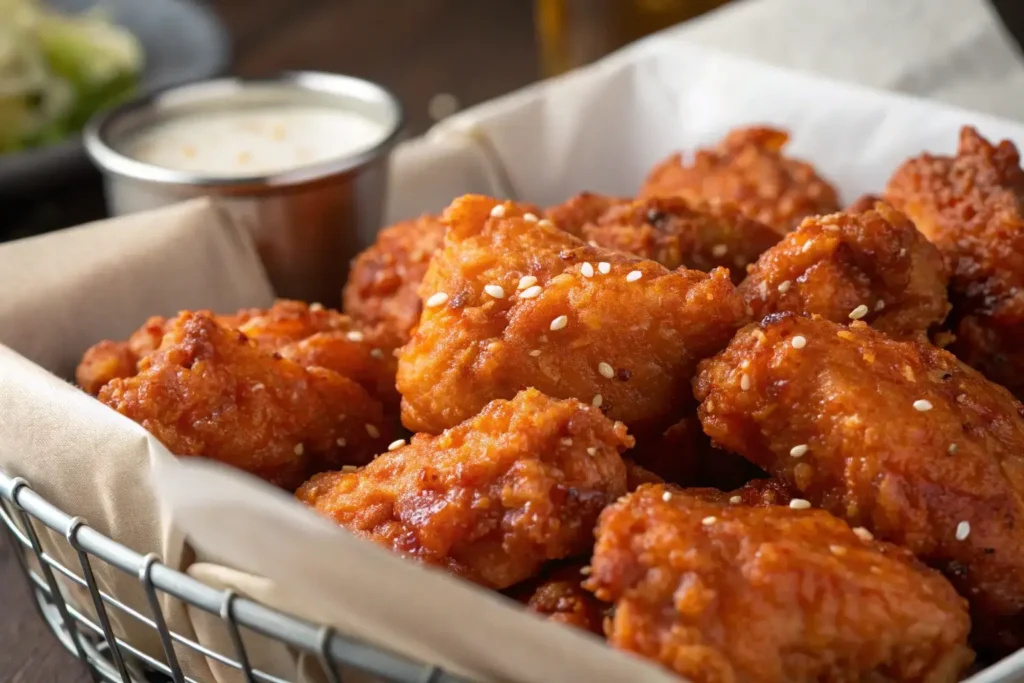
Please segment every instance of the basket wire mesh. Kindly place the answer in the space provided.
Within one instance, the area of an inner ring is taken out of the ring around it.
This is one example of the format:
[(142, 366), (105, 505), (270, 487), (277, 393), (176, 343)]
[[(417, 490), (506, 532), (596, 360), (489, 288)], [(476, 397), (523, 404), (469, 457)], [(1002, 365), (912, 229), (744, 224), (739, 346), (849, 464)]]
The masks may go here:
[[(24, 478), (10, 478), (0, 469), (0, 515), (41, 614), (64, 647), (86, 664), (93, 680), (114, 683), (150, 683), (168, 681), (175, 683), (209, 683), (186, 676), (175, 652), (175, 645), (187, 648), (218, 664), (236, 670), (247, 683), (293, 683), (253, 666), (242, 635), (243, 628), (315, 657), (328, 683), (342, 683), (352, 672), (386, 683), (463, 683), (467, 682), (434, 666), (421, 664), (340, 635), (329, 626), (319, 626), (252, 601), (229, 590), (218, 590), (163, 564), (155, 553), (143, 556), (89, 527), (84, 519), (67, 515), (35, 492)], [(168, 628), (161, 605), (161, 593), (220, 618), (226, 628), (235, 652), (229, 654), (217, 652)], [(93, 569), (97, 561), (137, 578), (147, 598), (150, 615), (142, 613), (100, 589)], [(158, 632), (164, 658), (153, 657), (114, 634), (108, 610), (115, 610)], [(79, 567), (74, 571), (46, 553), (40, 541), (39, 524), (63, 536), (78, 558)], [(57, 578), (88, 590), (95, 618), (65, 597)]]

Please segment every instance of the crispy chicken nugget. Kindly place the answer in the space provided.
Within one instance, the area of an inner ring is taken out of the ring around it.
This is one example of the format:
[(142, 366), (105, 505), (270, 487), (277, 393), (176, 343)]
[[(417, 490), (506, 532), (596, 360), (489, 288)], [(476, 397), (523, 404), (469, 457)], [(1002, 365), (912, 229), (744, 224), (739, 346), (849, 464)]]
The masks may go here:
[(834, 188), (808, 163), (784, 156), (782, 150), (789, 138), (787, 132), (767, 127), (752, 127), (734, 129), (715, 148), (697, 150), (691, 165), (685, 165), (681, 154), (675, 154), (659, 164), (651, 172), (641, 190), (642, 197), (679, 195), (694, 199), (717, 200), (734, 203), (747, 217), (769, 225), (782, 232), (795, 229), (806, 216), (832, 213), (840, 209), (838, 196)]
[(509, 401), (493, 401), (477, 416), (437, 436), (415, 435), (409, 445), (384, 453), (360, 471), (321, 473), (302, 486), (297, 493), (299, 499), (355, 534), (374, 541), (412, 559), (443, 568), (484, 586), (502, 590), (534, 576), (546, 561), (572, 557), (588, 551), (593, 541), (593, 526), (601, 510), (626, 491), (626, 468), (619, 453), (633, 444), (623, 425), (605, 418), (600, 411), (573, 400), (554, 400), (530, 388)]
[(534, 387), (554, 397), (573, 397), (600, 407), (610, 418), (624, 421), (632, 430), (665, 429), (692, 398), (689, 382), (697, 361), (724, 347), (743, 317), (743, 306), (724, 268), (708, 274), (684, 270), (669, 271), (655, 263), (591, 247), (549, 224), (513, 217), (507, 206), (487, 197), (467, 196), (455, 201), (445, 214), (450, 224), (444, 249), (434, 257), (422, 290), (427, 308), (410, 342), (400, 351), (398, 377), (403, 422), (410, 430), (436, 433), (474, 415), (492, 399), (513, 397), (523, 387)]
[[(730, 270), (734, 282), (739, 283), (745, 275), (747, 265), (755, 261), (760, 254), (778, 242), (782, 235), (766, 225), (745, 217), (737, 207), (717, 202), (697, 202), (678, 197), (652, 197), (631, 202), (607, 198), (605, 211), (589, 217), (574, 233), (594, 246), (612, 249), (655, 261), (672, 270), (680, 266), (705, 271), (722, 266)], [(585, 203), (587, 199), (596, 206), (595, 195), (582, 195), (567, 202), (566, 214), (572, 210), (568, 207)], [(549, 216), (559, 214), (558, 210), (549, 210)], [(556, 220), (556, 226), (567, 229)]]
[(950, 325), (957, 338), (951, 349), (958, 357), (1024, 398), (1024, 346), (1019, 342), (1024, 335), (1024, 177), (1017, 148), (1007, 139), (994, 146), (971, 127), (962, 128), (956, 157), (925, 155), (906, 161), (889, 180), (885, 199), (906, 213), (943, 254), (952, 274), (950, 296), (954, 306)]
[(824, 319), (776, 317), (741, 330), (723, 353), (702, 363), (695, 388), (704, 429), (718, 444), (740, 453), (798, 491), (800, 496), (884, 540), (906, 546), (925, 562), (944, 572), (971, 604), (977, 643), (998, 653), (1019, 647), (1024, 630), (1024, 453), (1024, 408), (1010, 393), (957, 361), (953, 355), (925, 343), (896, 341), (858, 322), (847, 329)]
[(530, 610), (543, 616), (549, 621), (576, 627), (603, 637), (603, 626), (608, 605), (600, 601), (591, 593), (583, 589), (582, 585), (585, 562), (577, 562), (559, 563), (545, 569), (539, 577), (518, 585), (511, 590), (511, 597), (522, 603)]
[(859, 213), (842, 213), (805, 219), (799, 228), (762, 255), (739, 289), (756, 320), (777, 312), (792, 312), (807, 315), (817, 314), (830, 320), (846, 323), (859, 318), (894, 337), (906, 338), (919, 336), (943, 321), (950, 307), (946, 293), (948, 278), (941, 254), (904, 215), (884, 203), (876, 203), (875, 208)]
[(966, 641), (970, 625), (965, 602), (941, 575), (918, 563), (909, 552), (891, 545), (862, 539), (843, 522), (821, 510), (802, 510), (776, 506), (732, 504), (717, 500), (718, 494), (647, 484), (605, 510), (600, 517), (591, 573), (584, 586), (615, 607), (607, 637), (613, 646), (654, 660), (695, 683), (817, 683), (862, 681), (953, 682), (973, 658)]
[(420, 318), (422, 308), (418, 290), (433, 254), (443, 246), (445, 227), (438, 216), (426, 215), (417, 219), (404, 221), (381, 230), (374, 244), (358, 255), (352, 264), (343, 294), (344, 308), (347, 313), (370, 329), (381, 329), (399, 345), (408, 340), (409, 334)]
[(139, 373), (130, 378), (115, 378), (100, 390), (98, 399), (143, 426), (176, 455), (209, 457), (250, 472), (284, 488), (293, 489), (314, 472), (347, 464), (364, 464), (387, 443), (381, 406), (354, 382), (330, 370), (315, 367), (307, 369), (260, 348), (239, 331), (222, 326), (210, 314), (185, 312), (176, 318), (158, 350), (139, 362)]

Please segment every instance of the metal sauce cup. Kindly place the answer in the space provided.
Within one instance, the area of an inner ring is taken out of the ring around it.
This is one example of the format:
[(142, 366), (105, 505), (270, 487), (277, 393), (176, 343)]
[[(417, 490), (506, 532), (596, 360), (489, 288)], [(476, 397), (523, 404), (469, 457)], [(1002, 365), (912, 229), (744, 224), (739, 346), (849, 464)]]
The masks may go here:
[[(403, 120), (401, 105), (395, 96), (379, 85), (358, 78), (315, 72), (290, 72), (274, 78), (259, 79), (226, 78), (172, 88), (121, 106), (91, 121), (84, 132), (86, 151), (103, 173), (108, 207), (114, 216), (157, 207), (199, 196), (211, 196), (229, 218), (250, 231), (272, 284), (279, 296), (329, 304), (339, 301), (351, 259), (374, 240), (380, 225), (386, 192), (388, 154), (400, 136)], [(328, 107), (364, 116), (381, 125), (385, 131), (379, 142), (365, 151), (268, 175), (230, 176), (184, 172), (142, 162), (126, 154), (126, 146), (146, 129), (171, 118), (278, 105)]]

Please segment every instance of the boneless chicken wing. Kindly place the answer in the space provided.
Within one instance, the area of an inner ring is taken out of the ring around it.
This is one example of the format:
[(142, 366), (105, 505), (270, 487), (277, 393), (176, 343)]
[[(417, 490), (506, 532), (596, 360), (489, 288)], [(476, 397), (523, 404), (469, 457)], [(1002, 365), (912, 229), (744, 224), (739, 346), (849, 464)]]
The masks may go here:
[[(680, 266), (705, 271), (718, 267), (730, 269), (734, 282), (740, 282), (746, 274), (746, 266), (755, 261), (760, 254), (780, 240), (781, 235), (768, 226), (746, 217), (734, 206), (717, 202), (700, 202), (677, 197), (652, 197), (635, 201), (606, 199), (604, 210), (598, 213), (580, 210), (580, 206), (592, 205), (596, 209), (601, 203), (592, 195), (582, 195), (570, 200), (563, 208), (548, 210), (549, 217), (567, 214), (569, 218), (561, 223), (552, 218), (557, 227), (572, 231), (593, 246), (616, 250), (655, 261), (672, 270)], [(573, 224), (585, 216), (581, 224)]]
[(650, 658), (696, 683), (847, 683), (852, 681), (953, 683), (973, 656), (966, 643), (970, 623), (964, 601), (941, 575), (922, 565), (905, 549), (861, 538), (842, 521), (821, 510), (803, 510), (774, 506), (733, 504), (709, 494), (647, 484), (606, 509), (600, 516), (590, 578), (583, 584), (601, 599), (615, 604), (607, 635), (612, 646)]
[(479, 415), (437, 436), (416, 435), (409, 444), (381, 455), (363, 469), (317, 475), (298, 490), (298, 498), (358, 536), (370, 539), (407, 557), (440, 567), (489, 588), (504, 589), (534, 576), (547, 561), (568, 558), (587, 552), (593, 541), (593, 526), (601, 509), (626, 491), (626, 468), (619, 453), (633, 444), (623, 425), (605, 418), (599, 410), (572, 400), (554, 400), (530, 388), (509, 401), (499, 400), (488, 405)]
[(637, 432), (667, 427), (692, 399), (689, 382), (697, 361), (724, 347), (743, 317), (743, 307), (724, 268), (708, 274), (680, 269), (671, 272), (655, 263), (591, 247), (547, 223), (514, 216), (506, 205), (486, 197), (468, 196), (457, 200), (445, 213), (450, 225), (444, 249), (434, 257), (422, 290), (426, 306), (419, 326), (400, 354), (398, 376), (403, 422), (411, 430), (436, 433), (472, 416), (491, 400), (511, 397), (524, 387), (535, 387), (553, 397), (572, 397), (594, 405)]
[(1017, 148), (1007, 139), (994, 146), (973, 128), (965, 127), (961, 132), (958, 151), (954, 157), (925, 155), (906, 161), (892, 176), (886, 190), (886, 199), (907, 214), (944, 255), (952, 273), (950, 295), (953, 305), (951, 328), (957, 339), (950, 348), (958, 357), (1024, 398), (1024, 273), (1024, 177)]
[(733, 129), (715, 148), (697, 150), (691, 164), (685, 164), (681, 154), (671, 156), (653, 169), (641, 190), (641, 196), (682, 196), (693, 199), (716, 200), (733, 203), (750, 218), (772, 226), (783, 233), (793, 229), (807, 216), (832, 213), (840, 209), (837, 192), (810, 164), (783, 155), (782, 150), (790, 137), (783, 131), (765, 127)]
[(411, 331), (419, 319), (422, 307), (418, 291), (431, 257), (443, 244), (445, 227), (438, 216), (426, 215), (416, 219), (401, 222), (381, 230), (375, 242), (354, 259), (343, 294), (344, 310), (368, 328), (379, 330), (396, 340), (398, 346), (407, 340)]
[(186, 312), (176, 317), (158, 349), (139, 363), (139, 372), (131, 378), (114, 378), (100, 390), (98, 399), (146, 428), (175, 455), (212, 458), (250, 472), (292, 490), (315, 471), (366, 462), (387, 443), (381, 406), (353, 381), (324, 368), (307, 369), (259, 347), (241, 332), (224, 327), (208, 314)]
[(705, 431), (720, 445), (743, 455), (798, 491), (798, 495), (884, 540), (906, 546), (925, 562), (942, 571), (971, 603), (976, 642), (987, 650), (1002, 653), (1020, 646), (1024, 632), (1024, 422), (1022, 407), (1007, 390), (990, 382), (950, 354), (925, 343), (894, 340), (858, 322), (847, 328), (825, 320), (783, 315), (743, 329), (720, 355), (702, 363), (695, 390)]
[(819, 315), (833, 321), (846, 323), (861, 318), (873, 327), (901, 338), (920, 336), (943, 321), (949, 309), (946, 293), (948, 278), (941, 254), (904, 215), (882, 202), (860, 213), (841, 213), (805, 219), (799, 228), (762, 255), (739, 288), (755, 319), (781, 312)]

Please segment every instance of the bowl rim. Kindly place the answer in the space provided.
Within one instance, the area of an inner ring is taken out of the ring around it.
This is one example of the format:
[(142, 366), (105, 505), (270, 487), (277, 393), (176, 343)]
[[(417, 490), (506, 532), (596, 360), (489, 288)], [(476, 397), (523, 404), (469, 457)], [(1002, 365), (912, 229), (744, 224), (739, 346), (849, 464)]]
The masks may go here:
[[(365, 165), (387, 153), (397, 142), (405, 127), (405, 113), (398, 96), (381, 84), (358, 77), (328, 72), (304, 70), (288, 70), (271, 76), (250, 78), (230, 76), (168, 86), (129, 101), (91, 118), (83, 130), (84, 148), (91, 161), (103, 173), (159, 185), (219, 188), (276, 187), (299, 185), (342, 174)], [(137, 160), (118, 150), (110, 129), (123, 117), (148, 110), (154, 110), (178, 97), (213, 100), (260, 85), (282, 85), (328, 95), (342, 95), (376, 104), (383, 104), (390, 114), (389, 129), (375, 145), (359, 152), (275, 173), (233, 176), (215, 175), (177, 170)]]

